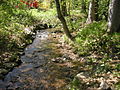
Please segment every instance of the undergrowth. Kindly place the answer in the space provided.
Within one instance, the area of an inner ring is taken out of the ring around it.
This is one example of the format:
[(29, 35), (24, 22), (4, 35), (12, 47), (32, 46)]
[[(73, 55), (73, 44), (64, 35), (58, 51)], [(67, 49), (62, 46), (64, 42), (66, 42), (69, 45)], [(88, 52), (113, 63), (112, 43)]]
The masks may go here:
[[(19, 56), (19, 55), (25, 47), (27, 45), (31, 43), (33, 38), (32, 39), (31, 35), (26, 33), (24, 29), (27, 27), (32, 26), (38, 24), (47, 24), (48, 26), (55, 27), (60, 23), (57, 18), (55, 9), (45, 10), (33, 9), (35, 8), (30, 9), (28, 8), (24, 5), (22, 3), (20, 4), (19, 0), (15, 1), (7, 0), (9, 1), (4, 1), (1, 3), (0, 4), (0, 24), (1, 22), (0, 27), (0, 66), (1, 64), (0, 71), (0, 78), (4, 78), (3, 77), (10, 69), (19, 64), (19, 61), (17, 56)], [(16, 7), (17, 3), (17, 2), (22, 6)], [(13, 58), (14, 57), (16, 58)], [(5, 64), (6, 63), (8, 64)], [(15, 64), (12, 64), (13, 63)]]
[[(15, 6), (17, 5), (17, 1), (13, 1), (7, 0), (9, 1), (2, 1), (0, 4), (0, 24), (1, 22), (0, 27), (0, 78), (3, 78), (5, 74), (20, 63), (19, 56), (21, 55), (20, 53), (22, 52), (26, 45), (30, 44), (32, 41), (32, 40), (31, 36), (25, 33), (24, 28), (33, 24), (34, 23), (34, 19), (29, 10), (30, 9), (24, 8), (25, 7), (21, 6), (23, 8), (16, 8)], [(19, 0), (18, 1), (19, 3)]]
[(94, 53), (100, 55), (106, 55), (110, 57), (111, 57), (115, 54), (119, 54), (120, 52), (119, 53), (120, 47), (120, 37), (118, 33), (115, 33), (111, 35), (108, 34), (106, 30), (107, 30), (107, 25), (105, 21), (101, 21), (99, 22), (93, 22), (92, 24), (88, 25), (85, 27), (80, 29), (79, 33), (78, 31), (76, 38), (75, 36), (75, 44), (76, 42), (75, 46), (80, 55), (88, 54), (92, 54)]
[(34, 16), (34, 19), (39, 21), (40, 24), (40, 22), (45, 24), (52, 25), (54, 27), (55, 27), (60, 24), (60, 22), (57, 17), (56, 12), (56, 10), (54, 9), (44, 10), (46, 11), (42, 10), (36, 9), (31, 9), (30, 11), (33, 18)]
[[(94, 22), (91, 24), (83, 26), (85, 27), (80, 27), (79, 32), (78, 30), (74, 42), (69, 41), (67, 37), (65, 35), (64, 38), (65, 42), (73, 46), (74, 50), (74, 52), (78, 54), (80, 56), (78, 57), (83, 57), (85, 59), (85, 63), (84, 68), (88, 68), (90, 70), (86, 73), (92, 78), (100, 78), (100, 74), (101, 75), (111, 74), (116, 77), (118, 77), (120, 75), (119, 72), (120, 68), (120, 64), (118, 60), (120, 59), (120, 33), (116, 33), (110, 34), (107, 32), (107, 22), (105, 21), (101, 21), (97, 22)], [(73, 79), (71, 82), (70, 86), (70, 90), (80, 90), (78, 89), (83, 86), (80, 86), (80, 85), (82, 81), (78, 82), (80, 81)], [(118, 89), (119, 83), (119, 82), (114, 85), (115, 90), (116, 89)], [(101, 77), (106, 78), (106, 76), (101, 76)], [(95, 83), (94, 85), (91, 87), (94, 87)], [(112, 63), (115, 62), (117, 63)], [(77, 23), (79, 22), (75, 22)], [(74, 24), (76, 25), (78, 24)], [(80, 65), (79, 67), (81, 67)], [(73, 32), (74, 34), (74, 31)], [(78, 62), (79, 64), (79, 61)], [(78, 87), (79, 86), (81, 87)]]

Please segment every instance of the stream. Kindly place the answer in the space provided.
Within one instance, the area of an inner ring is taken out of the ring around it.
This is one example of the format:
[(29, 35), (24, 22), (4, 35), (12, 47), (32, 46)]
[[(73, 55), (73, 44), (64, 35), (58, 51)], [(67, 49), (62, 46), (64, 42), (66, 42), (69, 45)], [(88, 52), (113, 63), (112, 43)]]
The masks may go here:
[[(74, 85), (79, 84), (79, 89), (82, 90), (98, 90), (99, 86), (102, 81), (102, 78), (96, 78), (92, 77), (92, 75), (93, 69), (88, 67), (90, 66), (89, 62), (86, 66), (87, 61), (86, 63), (84, 59), (84, 58), (78, 56), (71, 51), (71, 47), (67, 46), (67, 44), (62, 43), (61, 37), (63, 34), (60, 30), (55, 28), (56, 29), (50, 28), (52, 29), (38, 30), (37, 30), (35, 38), (33, 41), (33, 43), (27, 46), (24, 51), (24, 55), (21, 56), (20, 59), (22, 63), (17, 67), (16, 67), (10, 72), (5, 76), (4, 80), (0, 80), (0, 90), (74, 90), (70, 88)], [(110, 89), (103, 89), (105, 90), (112, 90)], [(74, 83), (72, 84), (70, 83), (74, 81)], [(108, 88), (110, 86), (108, 86), (104, 88)], [(104, 86), (104, 84), (100, 85), (103, 86)], [(96, 88), (96, 89), (93, 87), (98, 87)], [(101, 89), (99, 89), (99, 90), (103, 90)], [(92, 87), (94, 88), (89, 88)], [(91, 78), (90, 76), (91, 74)]]
[(53, 32), (49, 32), (49, 30), (39, 30), (38, 32), (37, 30), (36, 36), (32, 44), (28, 45), (25, 49), (24, 52), (25, 54), (20, 58), (22, 62), (22, 63), (20, 66), (16, 67), (10, 72), (6, 75), (3, 81), (1, 79), (0, 82), (0, 90), (63, 90), (63, 87), (65, 90), (65, 88), (68, 83), (65, 83), (69, 81), (70, 73), (69, 75), (70, 69), (69, 67), (63, 68), (60, 67), (54, 64), (55, 63), (51, 61), (51, 58), (58, 56), (59, 55), (56, 55), (57, 52), (53, 50), (51, 45), (55, 43), (52, 39), (54, 37), (50, 38), (49, 34)]

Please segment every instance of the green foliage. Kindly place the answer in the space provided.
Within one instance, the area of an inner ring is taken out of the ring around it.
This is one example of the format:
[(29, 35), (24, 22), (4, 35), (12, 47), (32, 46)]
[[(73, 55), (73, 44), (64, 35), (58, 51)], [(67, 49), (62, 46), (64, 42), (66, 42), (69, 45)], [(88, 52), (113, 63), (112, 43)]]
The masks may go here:
[(80, 85), (80, 80), (79, 79), (75, 77), (72, 82), (71, 81), (70, 88), (68, 89), (73, 90), (80, 90), (78, 86)]
[(71, 16), (69, 17), (70, 16), (66, 17), (66, 18), (69, 28), (71, 32), (78, 31), (82, 26), (83, 28), (83, 26), (86, 21), (86, 17), (85, 19), (86, 15), (82, 13), (80, 14), (79, 10), (77, 13), (77, 11), (75, 12), (76, 11), (71, 11)]
[(120, 71), (120, 64), (118, 63), (115, 67), (116, 70), (119, 71)]
[[(72, 0), (72, 8), (75, 10), (81, 10), (82, 6), (82, 4), (85, 4), (87, 8), (88, 8), (90, 0)], [(83, 1), (84, 1), (84, 2), (83, 3)]]
[[(24, 5), (21, 4), (19, 0), (4, 0), (0, 1), (0, 66), (1, 64), (0, 70), (0, 78), (2, 77), (1, 75), (4, 74), (6, 74), (9, 70), (15, 66), (16, 66), (19, 61), (18, 58), (18, 54), (20, 50), (24, 48), (27, 44), (31, 43), (31, 38), (27, 38), (28, 36), (29, 35), (25, 34), (24, 29), (26, 26), (27, 25), (31, 25), (33, 21), (33, 17), (32, 17), (30, 12), (27, 7), (26, 9)], [(15, 6), (19, 5), (19, 8)]]
[[(0, 9), (0, 17), (1, 15), (0, 21), (1, 25), (0, 23), (0, 45), (1, 49), (8, 50), (9, 48), (9, 50), (13, 48), (11, 47), (21, 47), (19, 46), (23, 45), (22, 39), (23, 39), (25, 35), (23, 29), (24, 31), (24, 27), (27, 25), (31, 24), (32, 20), (33, 20), (29, 12), (29, 9), (28, 12), (26, 7), (25, 9), (23, 4), (22, 6), (22, 3), (20, 4), (20, 1), (19, 0), (13, 1), (14, 0), (9, 0), (7, 1), (5, 0), (1, 2)], [(19, 4), (21, 5), (19, 8), (15, 7)]]
[(120, 90), (120, 82), (119, 82), (115, 84), (115, 90)]
[[(102, 19), (107, 20), (108, 18), (108, 12), (109, 4), (110, 0), (98, 0), (97, 4), (98, 3), (97, 11), (98, 15), (97, 21), (98, 20), (104, 20)], [(84, 13), (87, 15), (86, 11), (87, 12), (88, 12), (89, 6), (89, 2), (92, 0), (75, 0), (77, 1), (72, 0), (72, 9), (75, 10), (79, 10), (79, 12), (85, 12)], [(83, 3), (86, 7), (87, 8), (83, 11), (82, 10)]]
[(109, 4), (110, 0), (100, 0), (98, 4), (99, 4), (98, 11), (97, 10), (99, 17), (98, 15), (99, 20), (103, 19), (107, 20), (108, 18), (108, 12)]
[[(78, 48), (78, 50), (80, 54), (84, 54), (85, 53), (90, 54), (94, 52), (94, 53), (98, 53), (102, 55), (106, 53), (108, 55), (109, 55), (114, 52), (118, 52), (119, 51), (114, 51), (113, 49), (117, 50), (118, 49), (120, 49), (119, 46), (120, 42), (119, 44), (120, 40), (119, 35), (115, 34), (116, 35), (108, 35), (106, 31), (106, 23), (105, 21), (101, 21), (99, 22), (95, 22), (81, 29), (78, 33), (75, 39), (76, 39), (76, 43)], [(117, 49), (115, 49), (116, 47)]]
[(55, 26), (59, 24), (60, 22), (57, 18), (55, 9), (51, 9), (46, 11), (42, 10), (38, 10), (32, 9), (30, 11), (32, 15), (33, 18), (34, 16), (34, 19), (40, 21), (42, 23), (47, 23), (49, 26), (49, 24)]

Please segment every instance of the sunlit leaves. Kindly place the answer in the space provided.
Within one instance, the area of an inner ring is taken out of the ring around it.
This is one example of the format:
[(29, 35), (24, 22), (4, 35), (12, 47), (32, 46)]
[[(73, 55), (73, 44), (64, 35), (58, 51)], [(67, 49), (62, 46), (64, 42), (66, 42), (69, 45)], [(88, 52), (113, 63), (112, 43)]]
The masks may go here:
[(81, 49), (79, 50), (85, 50), (83, 51), (87, 50), (86, 52), (90, 53), (90, 51), (92, 51), (101, 54), (99, 53), (104, 54), (106, 53), (109, 54), (113, 52), (111, 48), (114, 44), (114, 47), (117, 47), (115, 48), (119, 47), (119, 41), (118, 36), (112, 35), (114, 36), (111, 36), (107, 35), (106, 31), (105, 30), (106, 26), (105, 22), (94, 22), (93, 24), (89, 25), (84, 28), (81, 29), (78, 33), (76, 38), (76, 42), (77, 42), (79, 46), (77, 47)]
[[(0, 24), (1, 22), (0, 27), (0, 46), (6, 48), (6, 50), (9, 49), (14, 46), (18, 46), (18, 48), (21, 44), (22, 46), (21, 38), (22, 40), (24, 36), (23, 32), (25, 25), (27, 25), (31, 23), (32, 16), (31, 18), (30, 13), (29, 14), (26, 7), (22, 2), (21, 4), (20, 0), (5, 0), (1, 3), (0, 4)], [(17, 5), (20, 8), (16, 8)]]

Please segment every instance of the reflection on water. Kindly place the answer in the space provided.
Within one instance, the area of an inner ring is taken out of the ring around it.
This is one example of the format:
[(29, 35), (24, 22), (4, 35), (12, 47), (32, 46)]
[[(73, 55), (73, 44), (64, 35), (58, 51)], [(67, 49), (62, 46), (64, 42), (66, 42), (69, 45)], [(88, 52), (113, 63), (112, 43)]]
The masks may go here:
[(52, 48), (51, 48), (54, 43), (50, 37), (49, 35), (50, 33), (46, 30), (42, 30), (37, 32), (36, 37), (33, 42), (32, 44), (27, 46), (24, 51), (25, 53), (25, 55), (21, 56), (21, 58), (22, 64), (18, 67), (14, 68), (13, 71), (8, 73), (5, 78), (3, 82), (1, 79), (0, 83), (0, 87), (2, 90), (6, 89), (17, 90), (36, 90), (54, 90), (62, 88), (65, 86), (66, 82), (64, 78), (64, 77), (69, 76), (69, 73), (66, 72), (71, 70), (70, 69), (70, 68), (65, 69), (61, 69), (61, 66), (54, 65), (54, 63), (49, 60), (51, 59), (49, 58), (59, 56), (55, 53), (58, 53), (57, 50), (52, 50)]

